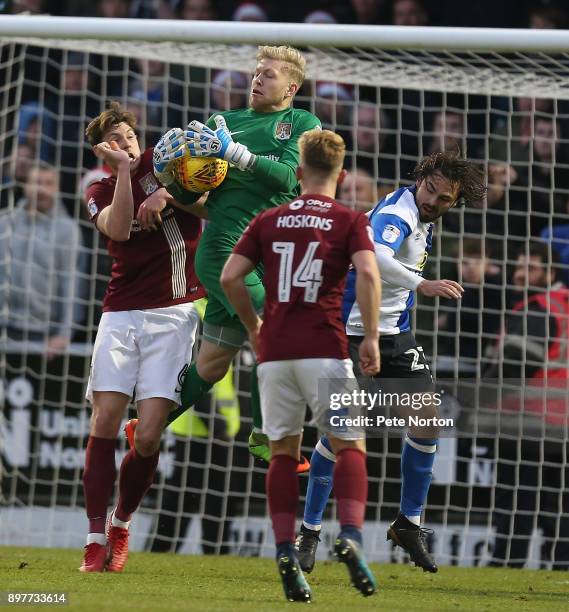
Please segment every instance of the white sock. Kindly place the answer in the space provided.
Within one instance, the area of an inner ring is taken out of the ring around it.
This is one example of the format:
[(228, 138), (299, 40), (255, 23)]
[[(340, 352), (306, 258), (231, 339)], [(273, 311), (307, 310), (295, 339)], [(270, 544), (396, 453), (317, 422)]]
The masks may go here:
[(124, 529), (128, 529), (131, 521), (122, 521), (117, 518), (116, 517), (115, 513), (113, 511), (111, 522), (112, 526), (119, 527)]
[(406, 518), (413, 524), (420, 527), (421, 523), (421, 519), (420, 515), (418, 516), (411, 516), (405, 515), (405, 519)]
[(303, 522), (303, 526), (307, 528), (308, 529), (315, 531), (321, 531), (321, 525), (315, 525), (309, 524), (304, 521)]
[(86, 544), (89, 545), (89, 544), (96, 543), (101, 545), (105, 545), (106, 543), (106, 537), (104, 533), (88, 533)]

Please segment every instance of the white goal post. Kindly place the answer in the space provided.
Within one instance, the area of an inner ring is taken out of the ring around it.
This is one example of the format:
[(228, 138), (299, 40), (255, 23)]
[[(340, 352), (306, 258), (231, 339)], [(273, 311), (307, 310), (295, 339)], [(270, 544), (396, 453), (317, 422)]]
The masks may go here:
[[(325, 127), (341, 132), (347, 143), (346, 165), (355, 180), (338, 196), (350, 205), (366, 208), (398, 186), (411, 182), (410, 173), (421, 156), (445, 148), (457, 148), (487, 169), (488, 201), (474, 208), (458, 208), (436, 224), (426, 277), (454, 278), (465, 285), (465, 297), (457, 307), (444, 300), (420, 300), (415, 311), (415, 329), (444, 391), (464, 403), (447, 400), (444, 411), (459, 420), (463, 434), (441, 439), (426, 515), (427, 525), (435, 527), (434, 549), (441, 564), (478, 565), (492, 561), (540, 567), (569, 566), (568, 500), (567, 425), (521, 412), (510, 420), (496, 420), (496, 414), (464, 404), (466, 395), (475, 395), (496, 352), (501, 328), (515, 301), (513, 275), (519, 252), (544, 243), (549, 267), (556, 254), (569, 258), (569, 231), (557, 233), (558, 226), (569, 226), (569, 31), (560, 31), (176, 21), (0, 15), (0, 397), (1, 503), (0, 544), (82, 547), (85, 533), (81, 475), (89, 414), (83, 395), (108, 267), (103, 246), (86, 218), (82, 192), (86, 180), (101, 174), (84, 136), (84, 126), (114, 98), (137, 113), (141, 136), (150, 147), (165, 130), (245, 102), (257, 44), (288, 44), (301, 48), (307, 57), (307, 79), (295, 103), (316, 113)], [(247, 434), (250, 426), (248, 377), (252, 356), (245, 350), (235, 364), (235, 383), (241, 405), (242, 423), (235, 440), (218, 436), (222, 421), (206, 406), (199, 415), (207, 426), (202, 437), (166, 437), (159, 474), (133, 525), (133, 549), (148, 547), (158, 538), (178, 550), (271, 555), (270, 528), (266, 513), (262, 469), (247, 454)], [(50, 302), (48, 326), (57, 324), (65, 303), (74, 340), (63, 356), (47, 359), (38, 329), (10, 333), (10, 325), (26, 325), (26, 311), (15, 312), (13, 292), (33, 292), (18, 281), (12, 219), (26, 195), (27, 169), (41, 161), (53, 165), (59, 173), (63, 208), (79, 229), (79, 241), (67, 250), (76, 263), (66, 272), (68, 294), (43, 296)], [(400, 559), (384, 541), (384, 526), (398, 511), (400, 433), (369, 440), (370, 497), (366, 525), (369, 559), (383, 561)], [(309, 453), (317, 434), (307, 428), (304, 452)], [(333, 502), (325, 525), (331, 537), (335, 529)], [(568, 281), (566, 268), (554, 266), (557, 281)], [(523, 370), (533, 358), (527, 351), (520, 364)], [(117, 461), (125, 446), (117, 444)]]

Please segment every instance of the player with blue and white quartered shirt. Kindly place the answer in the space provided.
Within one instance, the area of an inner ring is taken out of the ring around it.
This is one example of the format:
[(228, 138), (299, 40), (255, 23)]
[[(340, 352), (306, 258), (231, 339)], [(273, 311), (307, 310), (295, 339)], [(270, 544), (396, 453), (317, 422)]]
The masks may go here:
[[(380, 337), (381, 371), (375, 378), (382, 378), (382, 384), (404, 378), (405, 391), (433, 392), (433, 381), (429, 365), (422, 348), (417, 343), (410, 329), (410, 312), (413, 306), (415, 291), (429, 297), (437, 296), (452, 299), (460, 299), (464, 289), (452, 280), (425, 280), (422, 275), (432, 244), (433, 223), (460, 201), (478, 202), (483, 200), (485, 191), (483, 170), (471, 162), (463, 159), (456, 153), (444, 152), (425, 157), (414, 170), (415, 184), (398, 189), (381, 200), (368, 215), (373, 229), (376, 254), (382, 277), (382, 299), (379, 325)], [(420, 521), (430, 485), (438, 435), (437, 428), (416, 427), (408, 429), (401, 456), (401, 492), (400, 513), (388, 529), (388, 538), (405, 550), (416, 565), (433, 574), (439, 568), (426, 548), (425, 533)], [(313, 570), (323, 514), (332, 486), (332, 475), (335, 458), (327, 439), (324, 435), (318, 443), (312, 457), (304, 519), (297, 542), (299, 560), (303, 571), (308, 573)], [(351, 356), (356, 354), (363, 335), (361, 316), (354, 298), (355, 271), (350, 271), (342, 303)], [(432, 408), (422, 406), (420, 416), (437, 416)]]

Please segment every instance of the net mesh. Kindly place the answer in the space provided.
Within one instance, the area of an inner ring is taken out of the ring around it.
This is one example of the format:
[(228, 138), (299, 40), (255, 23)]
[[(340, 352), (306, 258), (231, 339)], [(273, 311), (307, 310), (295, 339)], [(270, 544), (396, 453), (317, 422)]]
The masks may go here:
[[(86, 218), (83, 196), (88, 182), (104, 175), (85, 140), (84, 128), (110, 98), (119, 100), (137, 114), (142, 140), (151, 147), (165, 130), (225, 109), (245, 106), (255, 47), (240, 45), (3, 39), (0, 54), (0, 162), (2, 169), (0, 228), (0, 284), (3, 350), (0, 354), (0, 385), (4, 507), (0, 532), (2, 543), (82, 547), (86, 528), (81, 479), (89, 416), (84, 396), (90, 356), (110, 264), (100, 237)], [(437, 226), (426, 278), (457, 278), (467, 290), (459, 306), (443, 300), (420, 300), (415, 313), (415, 329), (449, 398), (476, 392), (495, 353), (500, 332), (512, 303), (518, 249), (544, 239), (550, 250), (569, 257), (566, 229), (569, 174), (567, 151), (569, 54), (470, 52), (411, 50), (309, 48), (307, 80), (295, 103), (316, 113), (325, 127), (338, 131), (347, 142), (350, 177), (338, 197), (355, 207), (366, 208), (395, 187), (409, 182), (409, 173), (423, 154), (457, 147), (486, 167), (490, 183), (486, 206), (453, 210)], [(496, 559), (538, 567), (561, 563), (569, 545), (567, 526), (567, 426), (538, 416), (497, 423), (495, 413), (474, 412), (449, 399), (444, 410), (465, 422), (468, 434), (441, 440), (425, 519), (437, 532), (431, 543), (441, 563), (481, 564)], [(158, 477), (133, 525), (133, 548), (272, 555), (264, 492), (264, 468), (254, 465), (246, 450), (250, 419), (248, 379), (253, 356), (245, 349), (234, 364), (234, 382), (241, 413), (241, 427), (235, 437), (227, 437), (223, 394), (217, 394), (196, 410), (205, 434), (165, 436)], [(31, 167), (41, 161), (55, 165), (60, 183), (60, 213), (77, 228), (77, 238), (59, 246), (55, 228), (43, 236), (53, 251), (60, 246), (60, 259), (47, 262), (17, 250), (16, 225)], [(370, 496), (366, 526), (366, 543), (371, 560), (402, 560), (384, 541), (384, 525), (396, 515), (399, 504), (401, 435), (369, 439)], [(72, 344), (61, 357), (45, 353), (44, 329), (73, 332)], [(333, 502), (326, 513), (326, 544), (331, 543), (335, 528)], [(309, 455), (317, 434), (307, 427), (303, 451)], [(525, 345), (520, 362), (522, 370), (537, 357)], [(28, 279), (49, 276), (43, 295)], [(26, 278), (17, 266), (24, 260), (33, 270)], [(117, 445), (117, 462), (126, 450), (123, 441)], [(557, 268), (557, 280), (565, 280), (566, 270)], [(330, 546), (321, 546), (320, 555), (327, 556)]]

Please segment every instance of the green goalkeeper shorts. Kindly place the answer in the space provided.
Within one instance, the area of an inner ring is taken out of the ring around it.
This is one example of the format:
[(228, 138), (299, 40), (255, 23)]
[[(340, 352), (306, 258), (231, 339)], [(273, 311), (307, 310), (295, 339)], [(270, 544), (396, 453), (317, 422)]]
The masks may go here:
[[(211, 225), (206, 228), (199, 243), (195, 259), (195, 266), (196, 274), (208, 293), (208, 301), (204, 316), (203, 338), (212, 343), (230, 348), (240, 348), (248, 336), (245, 329), (228, 300), (219, 282), (223, 267), (239, 237), (239, 236), (217, 231)], [(244, 278), (254, 306), (257, 312), (261, 312), (264, 304), (265, 292), (259, 270), (255, 270)]]

